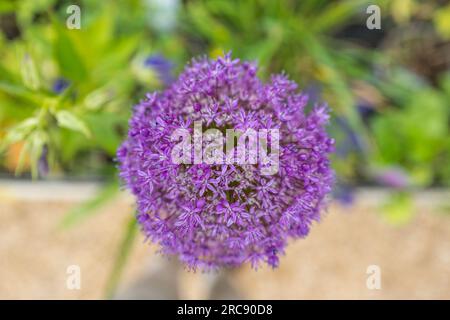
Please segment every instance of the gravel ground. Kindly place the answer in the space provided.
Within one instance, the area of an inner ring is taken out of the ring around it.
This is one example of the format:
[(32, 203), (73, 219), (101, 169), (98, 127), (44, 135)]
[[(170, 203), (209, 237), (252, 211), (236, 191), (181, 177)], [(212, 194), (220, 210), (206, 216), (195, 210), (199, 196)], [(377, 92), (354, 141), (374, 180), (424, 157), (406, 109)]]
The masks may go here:
[[(277, 270), (263, 268), (255, 272), (246, 267), (217, 274), (188, 273), (173, 260), (168, 260), (155, 254), (156, 247), (144, 243), (140, 234), (136, 240), (116, 298), (225, 298), (272, 299), (450, 299), (450, 215), (440, 209), (450, 197), (449, 192), (428, 192), (417, 194), (414, 204), (416, 214), (410, 222), (403, 226), (393, 226), (384, 221), (378, 209), (386, 196), (385, 192), (361, 190), (357, 195), (355, 204), (349, 208), (333, 204), (324, 220), (313, 227), (308, 238), (291, 242)], [(124, 227), (133, 209), (133, 201), (127, 194), (122, 194), (96, 214), (70, 229), (62, 230), (57, 226), (66, 212), (97, 191), (96, 184), (77, 183), (73, 184), (62, 183), (47, 184), (0, 181), (0, 299), (98, 299), (104, 297), (106, 283)], [(381, 271), (381, 290), (369, 290), (366, 285), (367, 269), (371, 265), (378, 265)], [(81, 271), (81, 290), (67, 290), (67, 267), (78, 264)]]

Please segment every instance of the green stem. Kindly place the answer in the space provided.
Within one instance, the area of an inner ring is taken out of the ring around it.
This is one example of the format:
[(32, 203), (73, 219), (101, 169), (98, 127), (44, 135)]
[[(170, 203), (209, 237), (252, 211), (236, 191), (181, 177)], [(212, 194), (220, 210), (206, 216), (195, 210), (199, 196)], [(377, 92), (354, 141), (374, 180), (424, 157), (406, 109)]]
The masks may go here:
[(109, 278), (107, 282), (105, 293), (105, 298), (110, 299), (114, 296), (125, 266), (128, 258), (131, 251), (133, 242), (137, 232), (137, 220), (135, 216), (132, 216), (126, 228), (125, 233), (118, 252), (111, 272)]

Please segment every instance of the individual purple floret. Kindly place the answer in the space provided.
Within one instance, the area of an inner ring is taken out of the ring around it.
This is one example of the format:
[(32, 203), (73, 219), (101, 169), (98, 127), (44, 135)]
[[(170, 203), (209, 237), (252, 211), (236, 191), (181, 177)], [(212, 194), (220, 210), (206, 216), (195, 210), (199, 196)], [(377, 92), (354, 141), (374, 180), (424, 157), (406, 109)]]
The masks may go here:
[[(172, 85), (162, 92), (151, 93), (135, 107), (129, 126), (128, 136), (117, 152), (120, 176), (137, 199), (138, 214), (137, 218), (146, 237), (154, 243), (158, 243), (163, 254), (176, 255), (190, 268), (206, 269), (238, 266), (248, 261), (255, 269), (263, 262), (277, 268), (288, 239), (306, 237), (313, 221), (318, 221), (326, 204), (326, 196), (331, 190), (334, 176), (330, 166), (328, 155), (333, 151), (334, 140), (329, 137), (325, 129), (329, 117), (327, 107), (307, 100), (308, 96), (297, 91), (297, 84), (287, 78), (284, 74), (272, 76), (266, 84), (257, 77), (257, 66), (253, 63), (235, 60), (228, 54), (215, 60), (204, 58), (193, 61)], [(262, 130), (279, 129), (279, 170), (273, 175), (263, 174), (261, 169), (264, 165), (260, 160), (255, 164), (237, 164), (175, 163), (172, 158), (172, 151), (179, 141), (173, 141), (172, 136), (175, 130), (182, 128), (194, 132), (194, 123), (201, 121), (203, 132), (213, 127), (223, 133), (231, 128)]]

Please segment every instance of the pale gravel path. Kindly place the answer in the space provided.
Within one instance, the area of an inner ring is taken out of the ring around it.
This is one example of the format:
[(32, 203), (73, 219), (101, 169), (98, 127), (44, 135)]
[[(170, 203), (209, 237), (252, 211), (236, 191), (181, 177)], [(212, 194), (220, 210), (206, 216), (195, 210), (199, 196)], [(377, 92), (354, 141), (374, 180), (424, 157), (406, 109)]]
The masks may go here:
[[(362, 190), (359, 194), (357, 203), (349, 209), (334, 204), (321, 224), (314, 226), (308, 238), (291, 243), (277, 270), (262, 269), (255, 272), (246, 267), (230, 272), (226, 275), (240, 296), (245, 298), (272, 299), (351, 298), (424, 299), (429, 298), (450, 299), (450, 215), (437, 212), (439, 207), (450, 198), (448, 192), (430, 192), (418, 194), (415, 201), (417, 214), (410, 223), (402, 227), (393, 227), (384, 222), (377, 211), (377, 205), (383, 202), (384, 192)], [(56, 228), (67, 209), (93, 194), (98, 187), (94, 184), (38, 184), (33, 185), (0, 180), (0, 298), (76, 299), (81, 298), (90, 299), (101, 298), (106, 278), (123, 231), (122, 227), (133, 210), (132, 200), (128, 195), (122, 195), (103, 209), (97, 215), (68, 231), (61, 231)], [(140, 284), (149, 292), (173, 294), (177, 291), (179, 297), (188, 298), (205, 297), (204, 274), (188, 274), (181, 269), (177, 271), (165, 268), (166, 262), (154, 255), (155, 248), (142, 243), (143, 238), (139, 237), (135, 244), (130, 263), (127, 267), (120, 292), (129, 292), (118, 297), (130, 297), (130, 288), (135, 288), (140, 279), (145, 278), (153, 271), (158, 274), (160, 268), (172, 274), (167, 279), (180, 278), (176, 289), (174, 282), (164, 291), (165, 280)], [(366, 288), (366, 267), (372, 264), (380, 265), (382, 272), (382, 290), (372, 292)], [(78, 291), (66, 290), (66, 267), (72, 264), (80, 265), (82, 272), (82, 289)]]

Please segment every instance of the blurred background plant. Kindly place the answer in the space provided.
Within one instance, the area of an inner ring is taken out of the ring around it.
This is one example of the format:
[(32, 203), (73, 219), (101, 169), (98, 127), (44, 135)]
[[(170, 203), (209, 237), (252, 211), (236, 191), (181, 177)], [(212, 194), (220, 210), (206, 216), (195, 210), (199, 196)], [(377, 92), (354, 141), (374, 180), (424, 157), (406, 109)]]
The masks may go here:
[[(447, 1), (389, 0), (370, 1), (362, 0), (322, 1), (221, 0), (197, 1), (132, 0), (128, 1), (2, 0), (0, 7), (0, 172), (5, 178), (13, 174), (40, 179), (93, 179), (106, 181), (104, 190), (90, 201), (69, 213), (60, 225), (68, 227), (95, 212), (97, 208), (113, 198), (119, 188), (114, 162), (115, 152), (125, 134), (132, 106), (148, 92), (168, 86), (188, 60), (199, 55), (217, 56), (230, 50), (235, 57), (259, 61), (261, 78), (284, 71), (311, 95), (328, 102), (333, 111), (331, 131), (338, 144), (333, 160), (338, 180), (334, 196), (344, 204), (351, 204), (353, 188), (363, 185), (379, 185), (391, 188), (393, 197), (384, 206), (385, 217), (394, 224), (406, 223), (411, 217), (409, 191), (423, 188), (448, 187), (450, 183), (450, 138), (449, 134), (450, 100), (450, 5)], [(108, 290), (113, 292), (135, 230), (135, 223), (129, 223)], [(372, 3), (381, 7), (381, 30), (366, 28), (367, 8)], [(66, 28), (67, 6), (77, 4), (81, 9), (81, 30)]]

